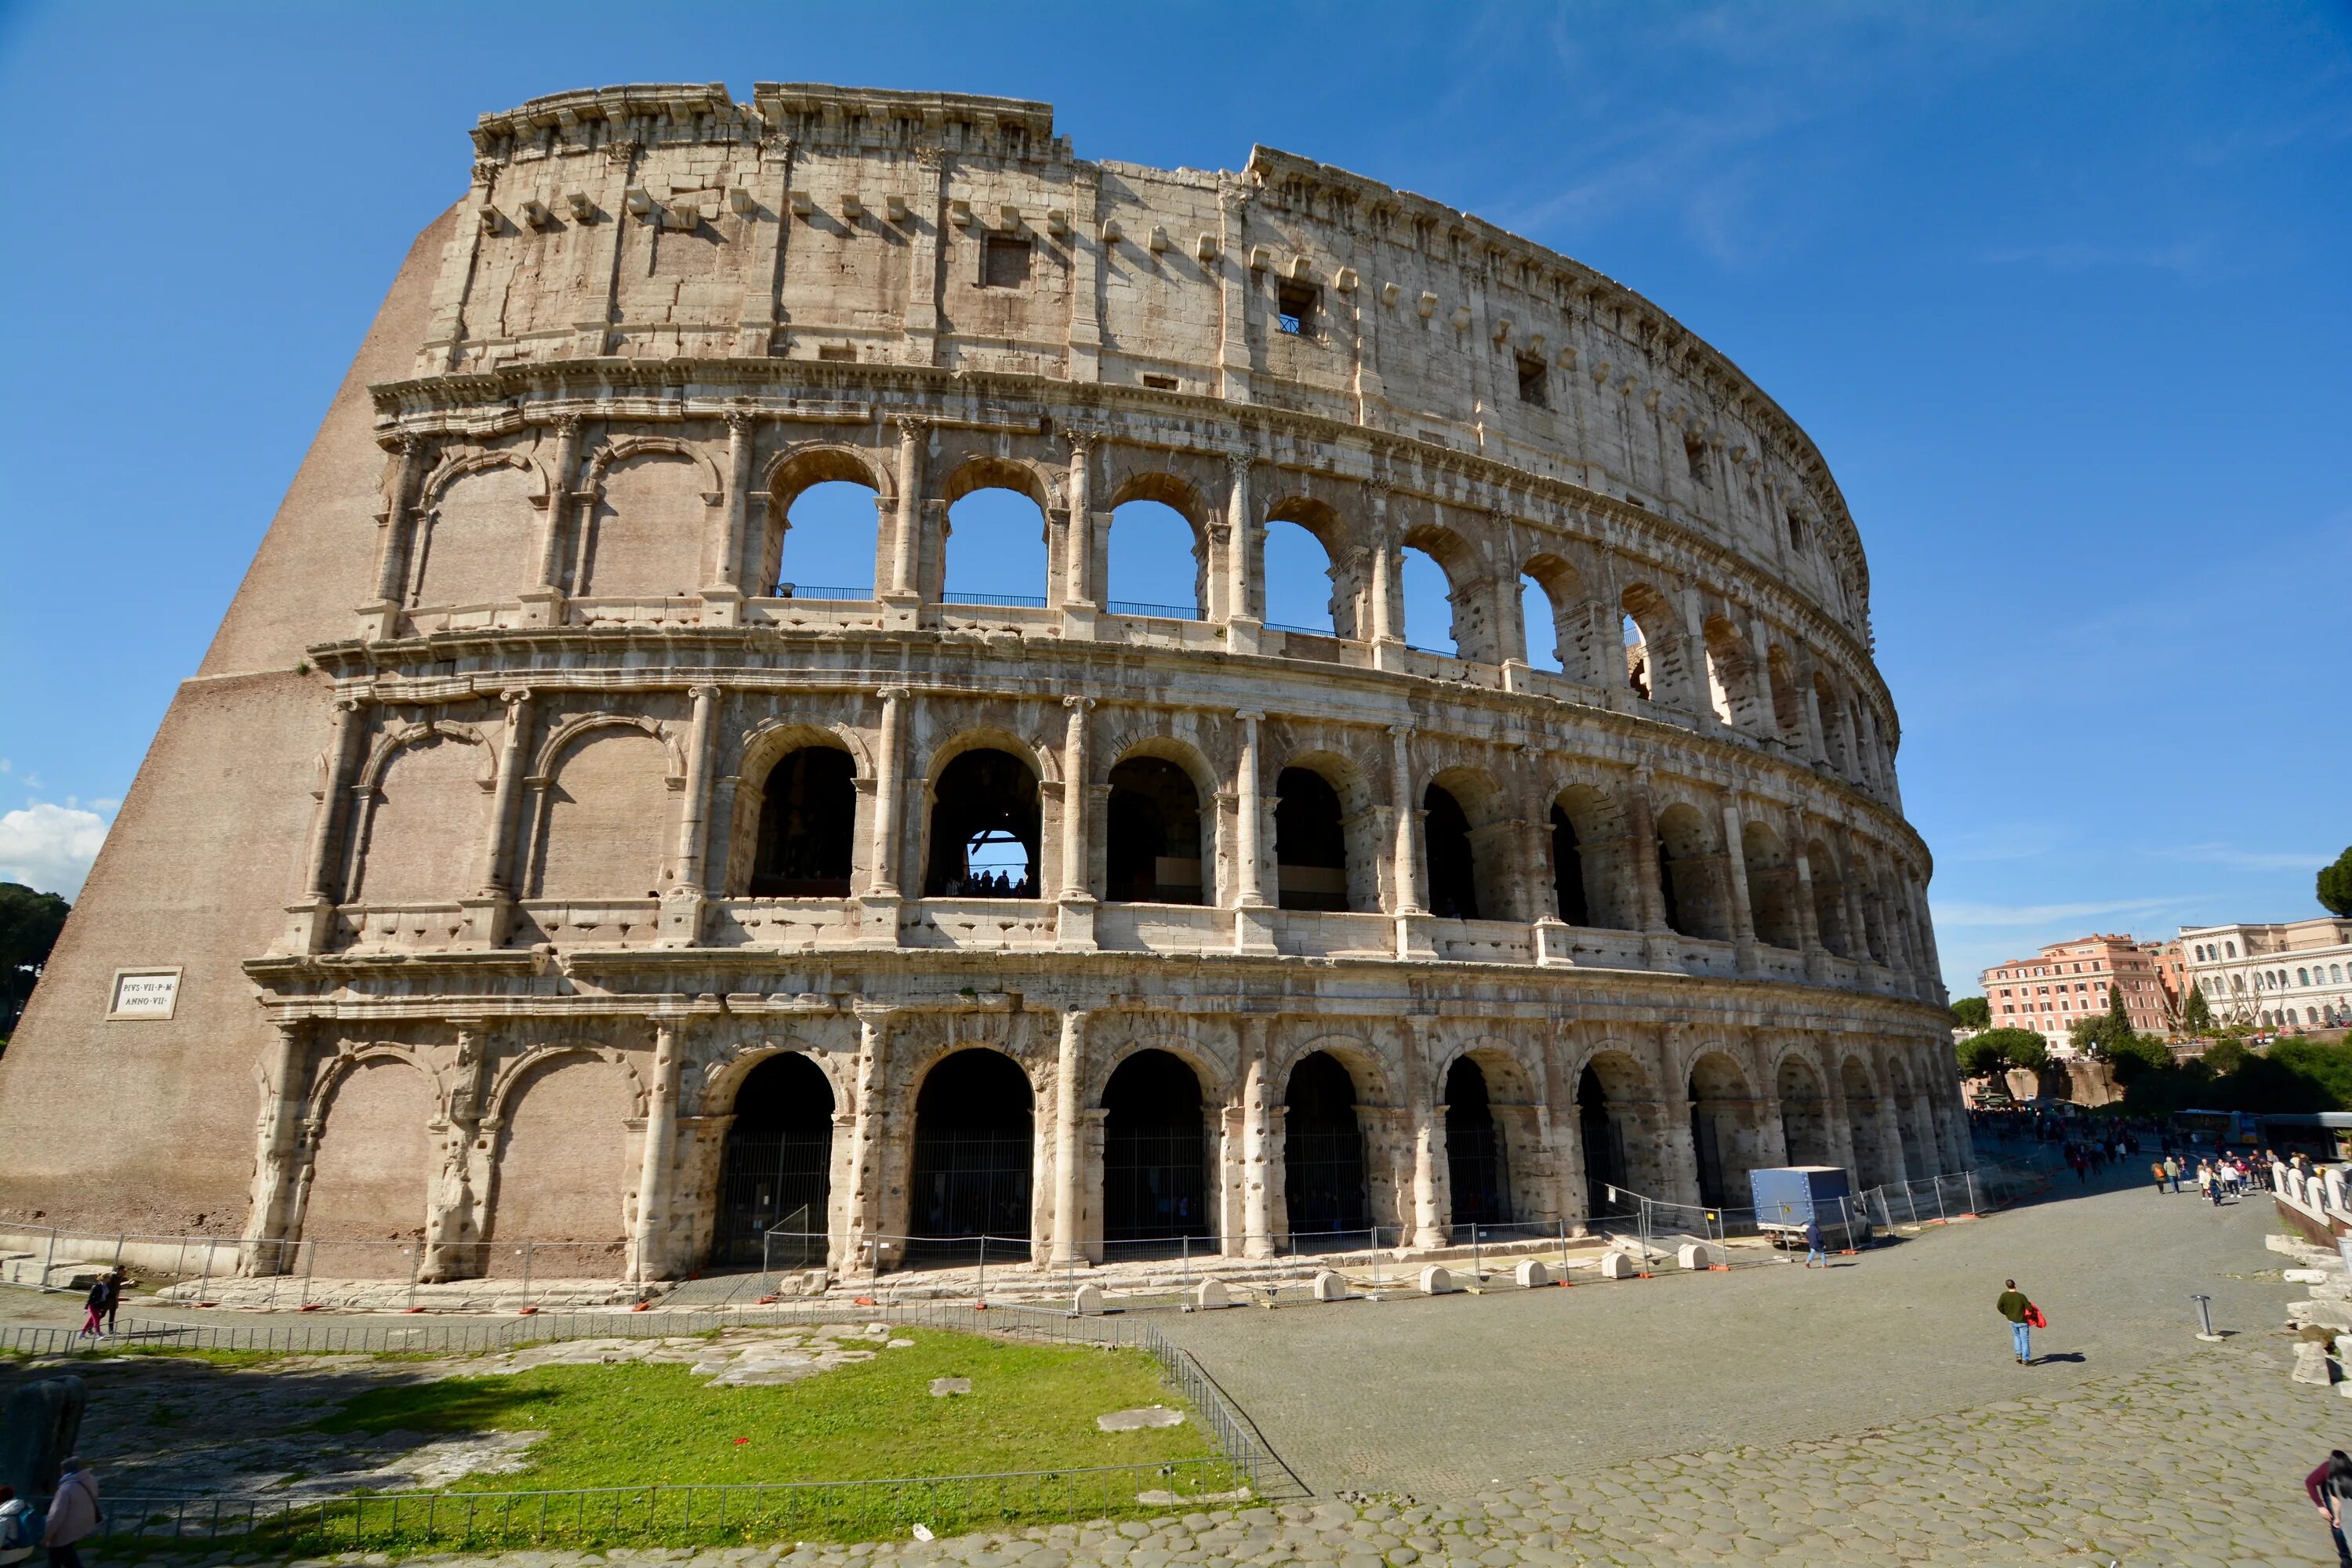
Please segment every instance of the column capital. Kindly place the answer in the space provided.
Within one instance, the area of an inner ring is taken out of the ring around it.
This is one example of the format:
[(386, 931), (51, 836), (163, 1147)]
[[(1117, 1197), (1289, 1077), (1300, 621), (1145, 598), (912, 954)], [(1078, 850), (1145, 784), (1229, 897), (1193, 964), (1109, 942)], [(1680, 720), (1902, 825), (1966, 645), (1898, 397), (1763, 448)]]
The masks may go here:
[(887, 685), (877, 689), (876, 695), (885, 702), (895, 702), (903, 700), (910, 695), (910, 689), (904, 685)]
[(1070, 448), (1074, 458), (1083, 458), (1095, 447), (1108, 440), (1108, 433), (1101, 427), (1086, 425), (1064, 425), (1058, 427), (1058, 435), (1062, 442)]
[(1250, 468), (1258, 458), (1253, 450), (1229, 451), (1224, 454), (1224, 461), (1229, 479), (1239, 479), (1245, 478)]
[(1400, 741), (1409, 740), (1415, 732), (1415, 727), (1409, 723), (1397, 723), (1387, 726), (1387, 732), (1393, 738)]
[(1091, 696), (1076, 693), (1065, 695), (1061, 700), (1064, 706), (1072, 710), (1075, 714), (1081, 713), (1097, 705), (1099, 700)]
[(1267, 717), (1264, 710), (1244, 708), (1234, 711), (1234, 718), (1244, 722), (1253, 724), (1263, 721)]
[(560, 437), (575, 438), (583, 426), (583, 417), (576, 413), (567, 412), (555, 416), (550, 423)]
[(734, 407), (728, 410), (722, 415), (730, 433), (738, 435), (747, 434), (756, 428), (761, 417), (757, 412), (748, 407)]
[(889, 415), (889, 421), (898, 430), (899, 441), (902, 445), (913, 443), (922, 438), (930, 430), (932, 420), (919, 414), (899, 413)]
[(510, 710), (530, 700), (534, 694), (533, 689), (528, 686), (517, 686), (502, 689), (499, 694), (499, 700)]
[(690, 696), (698, 701), (707, 701), (716, 699), (721, 690), (718, 684), (710, 682), (695, 683), (688, 688)]

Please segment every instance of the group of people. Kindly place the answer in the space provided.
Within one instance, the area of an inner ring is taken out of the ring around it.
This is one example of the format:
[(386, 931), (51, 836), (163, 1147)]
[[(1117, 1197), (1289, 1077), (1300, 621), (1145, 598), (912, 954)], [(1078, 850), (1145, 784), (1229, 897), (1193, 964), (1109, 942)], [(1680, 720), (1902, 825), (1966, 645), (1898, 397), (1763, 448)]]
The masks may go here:
[(1025, 874), (1016, 879), (1003, 872), (982, 872), (972, 875), (949, 879), (944, 890), (946, 897), (1027, 900), (1036, 898), (1033, 879)]
[(2248, 1190), (2263, 1185), (2263, 1174), (2268, 1169), (2267, 1162), (2250, 1162), (2245, 1156), (2222, 1154), (2198, 1159), (2192, 1168), (2177, 1154), (2168, 1153), (2150, 1165), (2151, 1173), (2158, 1193), (2180, 1193), (2184, 1180), (2193, 1180), (2200, 1194), (2218, 1208), (2225, 1199), (2239, 1196)]
[(62, 1461), (59, 1479), (46, 1515), (35, 1513), (27, 1500), (17, 1497), (13, 1487), (0, 1482), (0, 1568), (26, 1562), (36, 1551), (47, 1551), (49, 1568), (81, 1568), (76, 1544), (92, 1533), (103, 1520), (94, 1477), (74, 1458)]
[(77, 1337), (114, 1337), (115, 1321), (128, 1284), (125, 1271), (118, 1267), (108, 1271), (92, 1283), (85, 1300), (86, 1316)]
[(2113, 1136), (2069, 1139), (2063, 1143), (2063, 1157), (2078, 1176), (2078, 1181), (2085, 1185), (2093, 1171), (2104, 1172), (2111, 1163), (2120, 1163), (2132, 1152), (2137, 1142), (2117, 1131)]

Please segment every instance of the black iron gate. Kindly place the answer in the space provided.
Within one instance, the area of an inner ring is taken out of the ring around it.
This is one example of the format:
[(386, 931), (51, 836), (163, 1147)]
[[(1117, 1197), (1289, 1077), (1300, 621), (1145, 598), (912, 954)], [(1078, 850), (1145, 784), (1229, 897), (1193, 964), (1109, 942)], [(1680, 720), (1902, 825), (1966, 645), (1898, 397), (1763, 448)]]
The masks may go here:
[(1033, 1152), (1029, 1135), (1006, 1130), (919, 1127), (915, 1143), (910, 1199), (910, 1261), (939, 1262), (977, 1258), (982, 1237), (1025, 1240), (1030, 1237)]
[(1589, 1103), (1581, 1109), (1580, 1123), (1587, 1175), (1587, 1214), (1594, 1216), (1631, 1211), (1634, 1205), (1621, 1195), (1612, 1195), (1612, 1188), (1622, 1194), (1628, 1179), (1624, 1134), (1622, 1126), (1604, 1106)]
[(1700, 1201), (1704, 1207), (1721, 1209), (1727, 1202), (1721, 1161), (1718, 1130), (1715, 1115), (1702, 1105), (1694, 1104), (1691, 1110), (1691, 1129)]
[(1189, 1125), (1129, 1129), (1116, 1114), (1108, 1124), (1103, 1160), (1105, 1239), (1107, 1243), (1166, 1240), (1212, 1235), (1203, 1162), (1204, 1138), (1196, 1116)]
[(753, 1268), (808, 1268), (824, 1263), (831, 1144), (830, 1131), (759, 1130), (733, 1132), (728, 1139), (714, 1258), (722, 1264)]
[(1349, 1109), (1346, 1121), (1308, 1120), (1293, 1109), (1285, 1140), (1285, 1177), (1289, 1228), (1295, 1235), (1365, 1230), (1370, 1226), (1362, 1137)]
[(1446, 1135), (1453, 1224), (1458, 1226), (1506, 1224), (1510, 1220), (1505, 1142), (1491, 1120), (1455, 1124), (1450, 1117)]

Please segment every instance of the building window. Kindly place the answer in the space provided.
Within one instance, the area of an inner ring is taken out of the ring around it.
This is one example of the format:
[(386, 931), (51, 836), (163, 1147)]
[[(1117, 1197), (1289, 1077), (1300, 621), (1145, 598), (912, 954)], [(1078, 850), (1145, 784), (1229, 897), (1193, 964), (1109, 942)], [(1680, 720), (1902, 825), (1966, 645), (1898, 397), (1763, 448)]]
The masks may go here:
[(1538, 407), (1548, 407), (1548, 376), (1545, 363), (1539, 358), (1532, 356), (1519, 356), (1517, 363), (1519, 401)]
[(1316, 319), (1319, 298), (1319, 287), (1310, 283), (1286, 280), (1277, 283), (1276, 300), (1277, 323), (1280, 331), (1286, 334), (1305, 337), (1316, 337)]
[(1032, 247), (1027, 238), (988, 235), (983, 241), (982, 286), (991, 288), (1021, 289), (1027, 285), (1030, 276)]
[(1161, 390), (1176, 390), (1179, 384), (1176, 376), (1147, 374), (1141, 376), (1142, 384), (1148, 388)]

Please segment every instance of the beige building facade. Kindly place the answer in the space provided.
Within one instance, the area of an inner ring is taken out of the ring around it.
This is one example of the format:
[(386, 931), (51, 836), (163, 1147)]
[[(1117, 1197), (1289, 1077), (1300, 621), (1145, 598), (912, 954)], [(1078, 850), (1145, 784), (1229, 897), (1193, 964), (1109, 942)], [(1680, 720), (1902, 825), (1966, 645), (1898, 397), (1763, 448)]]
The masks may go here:
[[(1821, 454), (1763, 391), (1650, 302), (1591, 270), (1454, 210), (1265, 148), (1234, 174), (1079, 160), (1040, 103), (824, 88), (654, 86), (566, 94), (480, 121), (468, 195), (416, 243), (206, 658), (170, 711), (0, 1074), (13, 1118), (58, 1131), (0, 1171), (0, 1205), (132, 1230), (194, 1226), (268, 1243), (343, 1237), (416, 1239), (428, 1278), (481, 1271), (521, 1239), (569, 1243), (641, 1279), (740, 1260), (781, 1235), (837, 1268), (920, 1264), (986, 1234), (1044, 1263), (1162, 1244), (1261, 1257), (1306, 1234), (1435, 1247), (1463, 1224), (1577, 1225), (1631, 1193), (1736, 1205), (1758, 1164), (1835, 1163), (1872, 1184), (1970, 1164), (1925, 894), (1931, 861), (1895, 791), (1896, 712), (1872, 660), (1864, 551)], [(1033, 603), (959, 603), (945, 587), (959, 502), (991, 489), (1034, 504), (1048, 562)], [(873, 492), (875, 589), (857, 599), (789, 598), (795, 498), (842, 481)], [(1104, 592), (1116, 514), (1148, 499), (1192, 527), (1199, 600), (1191, 616), (1114, 613)], [(1265, 538), (1297, 527), (1329, 561), (1331, 636), (1265, 625)], [(1403, 642), (1399, 560), (1411, 548), (1445, 570), (1459, 658)], [(1523, 581), (1536, 582), (1553, 624), (1524, 625)]]
[(2320, 917), (2295, 921), (2183, 928), (2178, 940), (2184, 957), (2188, 983), (2202, 992), (2213, 1018), (2220, 1024), (2303, 1030), (2352, 1026), (2352, 919)]
[(2086, 937), (2044, 946), (2035, 957), (1999, 963), (1981, 972), (1980, 983), (1993, 1027), (2036, 1029), (2059, 1056), (2072, 1054), (2071, 1028), (2084, 1017), (2104, 1015), (2110, 1009), (2110, 990), (2119, 993), (2135, 1032), (2161, 1035), (2170, 1026), (2161, 956), (2154, 943), (2137, 942), (2127, 934), (2095, 933)]

